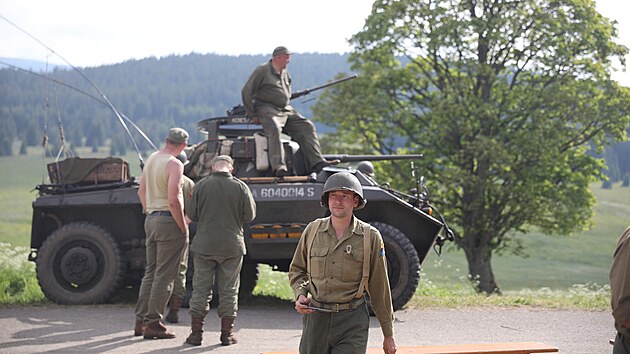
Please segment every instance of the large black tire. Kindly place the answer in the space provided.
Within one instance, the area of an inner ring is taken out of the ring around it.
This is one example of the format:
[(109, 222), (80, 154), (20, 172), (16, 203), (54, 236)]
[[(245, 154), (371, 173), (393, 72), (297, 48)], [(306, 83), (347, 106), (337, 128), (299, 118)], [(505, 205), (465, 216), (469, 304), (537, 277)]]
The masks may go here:
[(124, 265), (119, 248), (109, 232), (98, 226), (85, 222), (69, 223), (54, 232), (45, 240), (39, 251), (36, 261), (37, 277), (41, 288), (46, 297), (55, 303), (72, 305), (77, 304), (95, 304), (109, 302), (123, 280)]
[(393, 307), (395, 311), (401, 309), (413, 296), (419, 283), (420, 275), (420, 264), (418, 254), (410, 240), (400, 231), (389, 224), (378, 222), (369, 223), (380, 231), (385, 245), (385, 253), (387, 261), (389, 279), (392, 296)]

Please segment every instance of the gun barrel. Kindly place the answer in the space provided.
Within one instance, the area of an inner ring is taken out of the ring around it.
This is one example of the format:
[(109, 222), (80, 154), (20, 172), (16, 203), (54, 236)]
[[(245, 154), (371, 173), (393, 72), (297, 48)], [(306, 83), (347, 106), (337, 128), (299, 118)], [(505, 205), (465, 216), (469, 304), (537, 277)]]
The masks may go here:
[(322, 89), (331, 86), (341, 83), (348, 80), (354, 79), (358, 76), (355, 74), (353, 75), (336, 80), (311, 88), (300, 91), (295, 92), (291, 95), (291, 99), (297, 98), (305, 95), (310, 93), (310, 92)]
[(421, 154), (416, 154), (394, 155), (358, 155), (336, 154), (329, 155), (323, 155), (325, 159), (330, 160), (338, 159), (342, 162), (348, 162), (371, 161), (380, 161), (403, 160), (414, 160), (422, 158), (424, 156)]

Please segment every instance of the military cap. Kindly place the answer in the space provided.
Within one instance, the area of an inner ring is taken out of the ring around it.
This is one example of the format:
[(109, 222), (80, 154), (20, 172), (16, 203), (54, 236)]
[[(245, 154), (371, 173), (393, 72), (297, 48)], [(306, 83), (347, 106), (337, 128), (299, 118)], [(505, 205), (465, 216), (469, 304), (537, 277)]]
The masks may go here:
[(184, 129), (180, 128), (171, 128), (168, 135), (167, 139), (173, 143), (176, 144), (183, 144), (187, 142), (189, 135)]
[(275, 48), (272, 54), (272, 57), (275, 57), (282, 54), (292, 54), (286, 47), (282, 46), (279, 46)]
[(233, 161), (231, 157), (227, 155), (219, 155), (215, 157), (212, 163), (213, 164), (214, 164), (220, 161), (225, 161), (232, 165), (233, 165)]

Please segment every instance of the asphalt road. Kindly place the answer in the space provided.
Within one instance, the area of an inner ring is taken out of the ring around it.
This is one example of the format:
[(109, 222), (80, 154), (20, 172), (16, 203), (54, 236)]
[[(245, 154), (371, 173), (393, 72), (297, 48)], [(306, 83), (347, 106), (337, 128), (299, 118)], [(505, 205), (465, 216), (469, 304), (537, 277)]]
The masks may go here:
[[(7, 308), (0, 308), (0, 353), (175, 353), (179, 352), (194, 353), (208, 352), (217, 353), (259, 353), (263, 351), (297, 350), (301, 331), (301, 316), (293, 310), (291, 303), (287, 302), (282, 304), (241, 306), (236, 324), (238, 344), (226, 347), (219, 346), (219, 322), (216, 311), (212, 310), (206, 319), (204, 341), (199, 348), (183, 344), (189, 332), (190, 318), (186, 308), (180, 313), (180, 324), (168, 326), (178, 335), (174, 340), (145, 340), (141, 337), (134, 337), (132, 332), (134, 320), (133, 305), (61, 306), (54, 305)], [(395, 337), (398, 346), (433, 345), (506, 342), (542, 342), (559, 347), (561, 353), (591, 354), (610, 353), (613, 347), (607, 341), (615, 335), (610, 313), (605, 311), (573, 311), (518, 308), (466, 308), (456, 309), (403, 310), (395, 313)], [(372, 318), (368, 347), (381, 348), (382, 334), (376, 319)]]

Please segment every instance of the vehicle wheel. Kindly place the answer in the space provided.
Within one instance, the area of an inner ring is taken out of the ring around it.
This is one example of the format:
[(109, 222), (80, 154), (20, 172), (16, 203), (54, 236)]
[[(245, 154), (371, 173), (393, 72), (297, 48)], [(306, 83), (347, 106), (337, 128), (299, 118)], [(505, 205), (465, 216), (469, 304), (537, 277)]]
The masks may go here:
[(400, 231), (391, 225), (379, 222), (373, 222), (371, 225), (378, 229), (382, 236), (385, 246), (385, 253), (387, 261), (389, 279), (392, 296), (393, 307), (395, 311), (402, 308), (413, 296), (419, 283), (420, 273), (420, 264), (418, 254), (410, 240)]
[(122, 282), (124, 265), (119, 248), (109, 232), (98, 226), (85, 222), (69, 223), (55, 231), (48, 237), (39, 250), (36, 262), (37, 276), (41, 289), (48, 299), (59, 304), (95, 304), (109, 301)]

